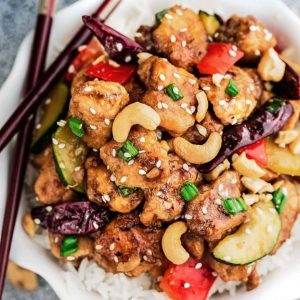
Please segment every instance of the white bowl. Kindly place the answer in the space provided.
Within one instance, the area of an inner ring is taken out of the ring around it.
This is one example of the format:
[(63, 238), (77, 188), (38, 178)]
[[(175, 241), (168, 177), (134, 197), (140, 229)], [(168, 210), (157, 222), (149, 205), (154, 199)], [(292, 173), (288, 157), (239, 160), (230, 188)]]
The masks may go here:
[[(295, 57), (300, 59), (300, 20), (281, 2), (277, 0), (246, 0), (242, 1), (232, 0), (212, 0), (208, 1), (194, 0), (166, 0), (162, 1), (156, 0), (124, 0), (111, 17), (108, 24), (128, 35), (132, 35), (139, 24), (151, 24), (154, 20), (154, 13), (164, 8), (177, 3), (192, 7), (196, 10), (201, 8), (208, 11), (215, 12), (226, 18), (235, 13), (242, 15), (253, 14), (267, 24), (270, 29), (275, 32), (281, 47), (295, 47)], [(11, 259), (20, 265), (37, 273), (46, 279), (62, 300), (88, 299), (101, 299), (97, 295), (74, 288), (70, 292), (63, 279), (63, 269), (51, 255), (29, 239), (22, 229), (21, 218), (27, 206), (26, 202), (22, 201), (15, 230), (11, 255)], [(300, 250), (300, 245), (297, 245), (293, 251), (290, 263), (283, 269), (279, 269), (273, 272), (265, 278), (259, 288), (249, 293), (240, 292), (233, 298), (241, 300), (264, 300), (268, 299), (277, 300), (293, 300), (300, 297), (300, 290), (297, 285), (300, 281), (300, 255), (296, 252)], [(80, 1), (56, 14), (53, 25), (48, 60), (49, 64), (76, 30), (81, 26), (81, 15), (92, 13), (101, 1), (97, 0), (88, 1)], [(32, 33), (24, 39), (19, 51), (13, 69), (0, 91), (0, 101), (1, 105), (0, 116), (0, 125), (2, 126), (19, 102), (21, 96), (28, 60), (32, 35)], [(0, 154), (0, 185), (2, 189), (0, 196), (0, 210), (2, 215), (6, 198), (5, 194), (8, 177), (8, 164), (11, 157), (12, 149), (11, 144)], [(231, 299), (229, 295), (222, 295), (217, 299)]]

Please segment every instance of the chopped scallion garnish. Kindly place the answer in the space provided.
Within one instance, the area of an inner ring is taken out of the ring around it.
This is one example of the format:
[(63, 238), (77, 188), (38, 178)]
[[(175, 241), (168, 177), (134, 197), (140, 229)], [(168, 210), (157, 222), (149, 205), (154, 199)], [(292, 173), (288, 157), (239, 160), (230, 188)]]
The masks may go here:
[(188, 182), (184, 184), (184, 185), (181, 189), (180, 193), (182, 197), (183, 197), (185, 201), (190, 201), (194, 199), (198, 194), (199, 193), (198, 189), (193, 183), (189, 182)]
[(159, 23), (163, 17), (164, 17), (167, 12), (167, 10), (165, 9), (155, 14), (156, 19)]
[(275, 207), (279, 214), (282, 212), (287, 200), (287, 196), (283, 193), (282, 189), (277, 189), (273, 194), (273, 201), (275, 205)]
[(225, 208), (229, 214), (236, 214), (242, 212), (247, 211), (247, 206), (242, 198), (227, 198), (229, 199), (224, 199), (223, 203)]
[(234, 97), (238, 95), (239, 94), (239, 90), (235, 81), (231, 79), (230, 80), (227, 86), (225, 91), (229, 96), (233, 96)]
[(117, 152), (118, 157), (122, 158), (123, 160), (127, 162), (131, 160), (136, 157), (139, 153), (138, 149), (137, 149), (131, 141), (127, 140), (123, 145)]
[(68, 120), (68, 124), (70, 128), (74, 135), (81, 138), (84, 134), (83, 123), (82, 121), (76, 118), (71, 118)]
[(175, 83), (173, 83), (171, 84), (166, 87), (166, 91), (169, 97), (170, 97), (175, 101), (181, 100), (184, 96), (180, 89), (178, 87)]
[(275, 98), (266, 106), (266, 110), (272, 113), (277, 113), (279, 111), (283, 104), (284, 103), (283, 100), (276, 98)]
[(125, 197), (130, 195), (137, 191), (137, 188), (131, 188), (123, 186), (118, 186), (119, 192), (120, 190), (121, 195)]
[(77, 252), (78, 248), (78, 238), (75, 236), (66, 236), (63, 240), (61, 246), (60, 252), (60, 256), (64, 257), (69, 256), (69, 255)]

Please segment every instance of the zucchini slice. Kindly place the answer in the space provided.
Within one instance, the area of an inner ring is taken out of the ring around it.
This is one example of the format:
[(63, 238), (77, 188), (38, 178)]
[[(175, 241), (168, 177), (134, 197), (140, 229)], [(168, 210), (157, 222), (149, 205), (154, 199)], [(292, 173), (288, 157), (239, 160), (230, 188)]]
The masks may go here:
[(277, 243), (281, 229), (281, 220), (279, 215), (275, 209), (272, 200), (268, 202), (259, 202), (255, 205), (253, 207), (249, 221), (240, 226), (240, 228), (233, 234), (226, 237), (214, 248), (212, 253), (215, 258), (223, 263), (235, 265), (243, 265), (251, 263), (265, 256), (271, 252)]
[(82, 168), (87, 155), (88, 149), (81, 139), (74, 135), (67, 124), (63, 127), (59, 127), (53, 135), (52, 140), (54, 159), (58, 175), (65, 186), (68, 186), (75, 191), (81, 193), (85, 193), (85, 189), (83, 184), (78, 184), (75, 180), (74, 176), (78, 169)]
[(207, 34), (211, 36), (215, 34), (216, 31), (220, 28), (221, 24), (221, 23), (218, 16), (214, 14), (215, 15), (211, 15), (205, 12), (206, 11), (199, 11), (199, 16), (204, 26), (207, 33)]
[(48, 95), (46, 99), (51, 99), (48, 104), (47, 100), (44, 101), (43, 110), (44, 112), (41, 119), (39, 128), (37, 129), (32, 138), (31, 151), (36, 154), (42, 151), (50, 142), (52, 133), (55, 131), (58, 126), (56, 122), (64, 118), (67, 112), (69, 99), (69, 90), (68, 86), (63, 83), (58, 83)]

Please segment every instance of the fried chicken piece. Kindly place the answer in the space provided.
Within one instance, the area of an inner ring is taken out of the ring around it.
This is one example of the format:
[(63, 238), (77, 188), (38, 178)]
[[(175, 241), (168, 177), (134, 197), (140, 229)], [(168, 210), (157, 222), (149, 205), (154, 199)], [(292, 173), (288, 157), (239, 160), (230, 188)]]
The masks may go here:
[(252, 16), (242, 17), (235, 15), (233, 15), (220, 29), (217, 34), (216, 37), (218, 41), (227, 43), (231, 43), (237, 46), (240, 50), (244, 52), (244, 56), (242, 59), (243, 62), (250, 63), (254, 63), (258, 62), (261, 57), (268, 49), (276, 46), (276, 40), (274, 35), (268, 30), (266, 28), (264, 24), (256, 18)]
[(197, 13), (190, 9), (176, 5), (168, 10), (164, 16), (160, 21), (160, 23), (157, 28), (153, 32), (153, 38), (155, 46), (158, 52), (165, 54), (174, 65), (192, 71), (193, 67), (199, 62), (206, 52), (207, 44), (207, 35), (204, 27)]
[[(205, 90), (208, 100), (213, 106), (214, 113), (224, 125), (234, 124), (239, 123), (246, 119), (249, 116), (256, 106), (257, 102), (255, 98), (255, 82), (243, 69), (233, 66), (221, 81), (220, 83), (213, 83), (213, 77), (204, 77), (199, 79), (199, 86)], [(226, 89), (229, 83), (230, 79), (234, 80), (238, 88), (239, 92), (235, 97), (230, 96), (226, 93)]]
[(154, 186), (145, 191), (145, 197), (146, 199), (143, 211), (140, 216), (140, 219), (143, 224), (147, 226), (156, 226), (161, 225), (162, 221), (166, 222), (171, 221), (180, 216), (183, 210), (185, 203), (184, 199), (180, 196), (180, 191), (185, 182), (196, 182), (198, 178), (198, 171), (192, 166), (187, 165), (185, 162), (175, 155), (169, 155), (170, 175), (164, 184)]
[(85, 132), (83, 139), (89, 147), (99, 149), (111, 136), (111, 129), (113, 120), (122, 108), (128, 104), (129, 100), (129, 95), (123, 86), (115, 82), (101, 81), (88, 81), (78, 86), (74, 91), (70, 104), (69, 111), (69, 115), (83, 121)]
[(104, 163), (114, 175), (116, 179), (115, 184), (128, 187), (147, 188), (153, 187), (153, 184), (158, 184), (166, 181), (164, 180), (169, 177), (170, 172), (169, 168), (168, 155), (167, 149), (157, 140), (156, 132), (148, 130), (140, 126), (135, 126), (131, 131), (127, 139), (132, 142), (139, 151), (139, 153), (134, 160), (127, 162), (118, 156), (117, 152), (123, 145), (122, 143), (118, 143), (112, 140), (103, 146), (100, 151), (100, 156)]
[(127, 196), (123, 196), (117, 186), (114, 182), (114, 178), (104, 165), (100, 162), (98, 158), (94, 157), (91, 157), (86, 160), (85, 167), (87, 171), (87, 195), (89, 200), (94, 202), (100, 205), (107, 205), (112, 211), (116, 211), (122, 213), (128, 213), (137, 207), (141, 202), (144, 196), (142, 190), (138, 189), (129, 195)]
[(208, 186), (204, 187), (197, 197), (188, 203), (186, 213), (191, 216), (187, 220), (188, 229), (197, 234), (203, 235), (206, 240), (212, 241), (221, 239), (228, 231), (233, 229), (244, 222), (246, 220), (248, 213), (246, 212), (239, 213), (235, 215), (231, 215), (227, 212), (222, 203), (222, 200), (228, 198), (236, 198), (241, 196), (241, 191), (240, 180), (237, 172), (233, 171), (226, 171)]
[(185, 249), (195, 258), (200, 261), (202, 258), (204, 254), (205, 248), (204, 240), (203, 237), (202, 237), (197, 234), (190, 232), (186, 232), (182, 237), (182, 242)]
[(123, 272), (129, 276), (137, 276), (150, 270), (155, 267), (160, 267), (165, 259), (161, 247), (161, 241), (164, 230), (152, 228), (144, 228), (139, 222), (138, 214), (134, 214), (128, 214), (120, 215), (109, 224), (101, 234), (95, 239), (95, 246), (96, 252), (94, 257), (97, 262), (101, 266), (110, 272)]
[(42, 166), (38, 177), (35, 183), (34, 188), (36, 194), (39, 201), (44, 204), (53, 204), (57, 203), (61, 201), (68, 201), (77, 199), (76, 194), (71, 190), (63, 185), (57, 174), (52, 154), (47, 156), (47, 161), (44, 161)]
[(144, 25), (143, 25), (139, 27), (135, 36), (135, 41), (139, 44), (150, 53), (154, 53), (156, 51), (153, 39), (153, 32), (154, 28), (150, 26)]
[[(164, 59), (155, 56), (151, 56), (139, 66), (138, 73), (142, 81), (148, 90), (144, 96), (142, 102), (152, 107), (160, 116), (161, 122), (159, 126), (174, 136), (180, 136), (190, 127), (194, 124), (195, 120), (196, 104), (197, 106), (196, 94), (199, 92), (196, 78), (185, 70), (174, 66)], [(181, 100), (175, 101), (166, 93), (165, 88), (174, 83), (183, 94), (184, 97)]]

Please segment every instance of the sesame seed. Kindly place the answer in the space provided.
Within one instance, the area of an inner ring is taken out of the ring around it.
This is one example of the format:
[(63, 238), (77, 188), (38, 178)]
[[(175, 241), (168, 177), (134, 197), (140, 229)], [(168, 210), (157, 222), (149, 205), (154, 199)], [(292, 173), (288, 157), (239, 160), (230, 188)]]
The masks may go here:
[(196, 107), (195, 106), (191, 106), (190, 109), (193, 114), (196, 110)]
[(148, 261), (148, 257), (145, 255), (144, 254), (143, 259), (144, 261)]
[(93, 152), (98, 152), (98, 149), (94, 148), (92, 148)]
[(224, 75), (217, 73), (215, 75), (214, 73), (212, 77), (212, 81), (216, 86), (220, 87), (221, 81), (223, 80), (224, 76)]
[(163, 195), (163, 194), (161, 191), (157, 192), (156, 196), (157, 195), (159, 197)]
[(78, 51), (80, 52), (87, 48), (87, 46), (86, 45), (82, 45), (78, 47)]
[(96, 110), (92, 107), (89, 108), (89, 109), (92, 114), (95, 115), (96, 114)]
[(117, 263), (119, 262), (119, 260), (117, 256), (113, 256), (115, 257), (113, 258), (116, 264)]
[(168, 19), (173, 19), (173, 16), (169, 14), (165, 14), (165, 17)]
[(170, 38), (170, 40), (172, 43), (176, 42), (176, 36), (172, 34)]
[(228, 52), (230, 56), (235, 57), (237, 56), (237, 52), (231, 49), (228, 51)]
[(123, 178), (122, 176), (120, 181), (121, 183), (125, 183), (127, 179), (127, 176), (123, 176)]
[(143, 136), (139, 139), (140, 141), (140, 142), (144, 143), (145, 141), (145, 137)]
[(185, 214), (185, 219), (190, 220), (192, 219), (192, 215), (188, 214)]
[(232, 49), (233, 51), (237, 51), (238, 49), (236, 45), (232, 45)]
[(165, 81), (166, 79), (165, 75), (164, 74), (160, 74), (159, 77), (160, 80)]
[(182, 166), (183, 170), (188, 171), (189, 171), (189, 167), (185, 162)]
[(133, 165), (134, 161), (133, 159), (131, 160), (127, 163), (129, 165), (127, 166)]
[(156, 163), (156, 167), (159, 168), (160, 168), (162, 163), (161, 160), (158, 160)]
[(109, 202), (110, 200), (110, 196), (107, 194), (103, 194), (102, 198), (104, 202)]
[(61, 149), (65, 148), (65, 144), (62, 143), (58, 145), (58, 148)]
[(216, 277), (219, 275), (215, 272), (212, 272), (212, 274), (215, 278)]
[(127, 63), (131, 61), (132, 59), (133, 58), (129, 55), (125, 57), (124, 61)]
[(246, 228), (246, 230), (245, 231), (247, 235), (251, 235), (252, 233), (252, 232), (250, 228)]
[(187, 44), (187, 43), (184, 39), (181, 43), (182, 47), (185, 48)]
[(248, 105), (252, 105), (252, 101), (250, 99), (246, 99), (246, 104)]
[(198, 130), (199, 134), (203, 136), (207, 136), (207, 129), (203, 126), (199, 124), (197, 124), (195, 125), (197, 130)]
[(73, 64), (71, 64), (68, 69), (68, 73), (73, 74), (77, 71), (76, 70)]
[(137, 172), (141, 175), (146, 175), (146, 171), (142, 169), (141, 169)]
[(186, 112), (192, 115), (194, 113), (190, 110), (192, 109), (186, 108)]
[(113, 174), (111, 174), (110, 179), (113, 183), (114, 182), (116, 181), (116, 176)]
[(47, 212), (51, 212), (53, 210), (52, 206), (46, 206), (46, 208)]
[(209, 86), (206, 86), (202, 87), (202, 90), (206, 91), (210, 91), (211, 89), (211, 87)]
[(45, 100), (45, 105), (48, 105), (53, 101), (49, 98)]
[(180, 9), (176, 9), (176, 13), (181, 16), (183, 15), (182, 11)]
[(115, 157), (116, 157), (116, 150), (114, 149), (112, 149), (112, 156)]
[(184, 288), (190, 288), (191, 285), (189, 284), (191, 283), (185, 282), (184, 284)]
[(202, 207), (202, 211), (204, 215), (208, 213), (207, 207), (203, 206), (205, 207)]
[(179, 94), (179, 90), (177, 86), (174, 86), (173, 88), (173, 92), (178, 95)]
[(58, 140), (54, 138), (52, 138), (52, 142), (54, 145), (58, 145)]
[(220, 106), (223, 106), (227, 104), (226, 100), (220, 100), (219, 103)]
[(164, 103), (162, 103), (162, 107), (165, 109), (168, 109), (168, 104)]
[(202, 267), (202, 263), (198, 262), (200, 263), (198, 263), (195, 265), (195, 269), (200, 269)]
[(108, 127), (110, 124), (110, 120), (107, 118), (106, 119), (105, 117), (104, 122)]
[(82, 168), (79, 166), (78, 166), (74, 168), (74, 171), (77, 172)]
[(57, 237), (55, 237), (54, 242), (56, 244), (58, 244), (59, 240), (59, 238)]
[(158, 102), (157, 107), (158, 109), (162, 109), (162, 103), (160, 102)]
[(237, 119), (234, 117), (232, 117), (231, 124), (231, 125), (235, 125), (237, 123)]
[(57, 122), (57, 125), (60, 127), (64, 127), (65, 126), (67, 122), (65, 120), (61, 120)]
[(104, 247), (101, 245), (96, 245), (95, 248), (96, 250), (100, 250)]
[(75, 257), (73, 256), (68, 256), (67, 259), (69, 261), (74, 261), (75, 259)]
[(41, 222), (39, 219), (35, 218), (34, 221), (38, 226)]
[(137, 32), (134, 34), (136, 35), (134, 36), (138, 38), (144, 36), (141, 34), (143, 33)]
[(237, 183), (237, 179), (235, 178), (234, 177), (231, 181), (232, 184), (236, 184)]
[(96, 126), (91, 124), (90, 127), (92, 130), (96, 130), (98, 128)]
[(185, 109), (189, 106), (188, 105), (187, 103), (183, 103), (179, 106), (181, 106), (181, 108)]
[(164, 86), (162, 85), (158, 85), (157, 90), (160, 91), (164, 89)]
[(109, 248), (112, 252), (115, 248), (115, 243), (111, 243), (113, 244), (110, 244)]
[(140, 150), (139, 153), (141, 154), (146, 152), (146, 150)]
[(116, 43), (116, 48), (120, 53), (123, 49), (123, 44), (121, 43)]
[(230, 256), (227, 256), (223, 257), (224, 260), (230, 262), (232, 258)]
[(259, 27), (255, 25), (251, 25), (249, 28), (249, 30), (255, 32), (253, 31), (258, 31)]
[(84, 89), (85, 92), (90, 92), (94, 89), (92, 87), (88, 86), (87, 85)]
[(219, 205), (223, 204), (222, 203), (221, 199), (216, 199), (215, 202), (215, 204)]
[[(41, 123), (37, 124), (35, 128), (38, 129), (42, 128), (41, 127), (41, 124), (39, 124)], [(58, 122), (57, 121), (57, 123), (58, 123)]]
[(196, 83), (196, 80), (192, 78), (190, 78), (189, 77), (188, 82), (193, 85), (194, 84)]
[(153, 254), (152, 251), (153, 250), (147, 249), (147, 251), (146, 251), (148, 255), (152, 256), (151, 255)]
[(180, 78), (181, 77), (178, 73), (174, 72), (173, 75), (175, 78)]
[(93, 226), (96, 230), (100, 227), (99, 226), (96, 221), (93, 221)]
[(180, 29), (181, 34), (183, 32), (185, 32), (189, 29), (185, 28), (181, 28), (183, 29)]
[(60, 164), (59, 162), (59, 166), (61, 169), (65, 169), (65, 164), (61, 162)]
[(231, 79), (232, 77), (232, 75), (230, 74), (225, 74), (224, 77), (226, 79)]
[(261, 55), (261, 51), (258, 49), (257, 48), (254, 52), (254, 53), (256, 56), (260, 56)]
[(125, 152), (124, 155), (125, 158), (130, 158), (131, 156), (131, 154), (127, 152)]

